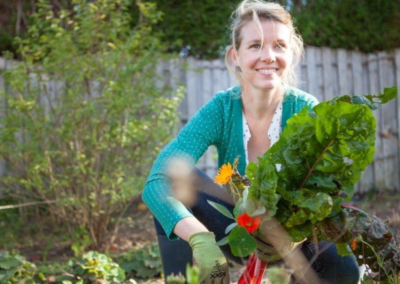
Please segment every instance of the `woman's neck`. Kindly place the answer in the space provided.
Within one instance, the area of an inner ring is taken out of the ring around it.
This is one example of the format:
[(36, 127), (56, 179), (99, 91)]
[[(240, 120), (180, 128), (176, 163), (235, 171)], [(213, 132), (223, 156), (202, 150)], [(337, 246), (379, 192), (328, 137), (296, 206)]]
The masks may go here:
[(248, 117), (250, 116), (254, 119), (261, 121), (271, 116), (275, 112), (276, 108), (283, 97), (284, 93), (284, 87), (282, 86), (273, 90), (256, 92), (253, 90), (250, 92), (245, 89), (247, 88), (242, 88), (242, 105), (245, 116)]

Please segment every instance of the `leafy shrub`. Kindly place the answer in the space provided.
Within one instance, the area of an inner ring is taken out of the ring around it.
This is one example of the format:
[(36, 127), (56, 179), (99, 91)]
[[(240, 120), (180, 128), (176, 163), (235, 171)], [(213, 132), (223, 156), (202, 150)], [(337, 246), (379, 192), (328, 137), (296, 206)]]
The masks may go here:
[(36, 266), (31, 263), (26, 261), (23, 257), (18, 254), (11, 252), (4, 251), (0, 251), (0, 283), (11, 284), (35, 284)]
[(224, 53), (226, 44), (228, 44), (228, 34), (229, 18), (232, 12), (241, 0), (221, 1), (216, 0), (206, 1), (174, 1), (152, 0), (163, 13), (162, 20), (155, 27), (156, 31), (161, 32), (163, 38), (168, 45), (169, 51), (178, 52), (183, 51), (184, 54), (207, 59), (221, 57)]
[(156, 73), (157, 65), (165, 56), (159, 40), (152, 32), (152, 25), (158, 21), (160, 15), (152, 4), (138, 2), (141, 18), (134, 30), (129, 26), (130, 18), (126, 10), (129, 0), (100, 0), (93, 2), (82, 0), (74, 0), (73, 10), (62, 9), (56, 16), (46, 0), (39, 0), (26, 38), (18, 41), (24, 61), (5, 74), (8, 92), (0, 91), (0, 110), (2, 125), (0, 132), (0, 155), (7, 163), (7, 175), (0, 180), (1, 186), (10, 190), (15, 197), (26, 200), (48, 201), (48, 212), (72, 234), (80, 227), (85, 229), (93, 242), (92, 248), (99, 248), (111, 227), (111, 217), (124, 211), (134, 195), (140, 193), (151, 166), (158, 152), (170, 138), (177, 123), (177, 109), (182, 93), (161, 84)]
[[(300, 3), (296, 6), (292, 5), (290, 10), (296, 21), (296, 25), (306, 44), (319, 47), (324, 46), (335, 48), (342, 48), (367, 52), (373, 52), (384, 50), (393, 49), (400, 46), (400, 2), (397, 0), (393, 1), (381, 0), (341, 0), (337, 1), (327, 0), (307, 0)], [(284, 2), (288, 3), (290, 1), (285, 0)]]
[(162, 264), (159, 250), (157, 242), (153, 242), (136, 251), (125, 255), (118, 261), (122, 269), (127, 273), (134, 273), (135, 276), (146, 279), (147, 278), (151, 278), (158, 275), (162, 272)]
[(109, 283), (122, 282), (125, 278), (125, 274), (123, 270), (120, 266), (107, 256), (103, 254), (93, 251), (87, 253), (79, 259), (75, 260), (70, 260), (69, 264), (72, 268), (73, 274), (78, 281), (76, 283), (82, 284), (91, 283), (97, 280), (105, 280)]
[[(358, 50), (365, 52), (372, 52), (400, 47), (400, 0), (335, 0), (274, 0), (285, 7), (293, 15), (296, 25), (306, 44), (312, 46), (339, 48)], [(154, 28), (163, 33), (164, 39), (170, 50), (178, 52), (182, 50), (190, 55), (203, 58), (219, 58), (229, 43), (228, 39), (229, 17), (241, 0), (221, 1), (216, 0), (200, 1), (174, 1), (150, 0), (157, 4), (159, 9), (164, 15), (162, 21)], [(131, 13), (135, 16), (135, 7), (131, 7)]]

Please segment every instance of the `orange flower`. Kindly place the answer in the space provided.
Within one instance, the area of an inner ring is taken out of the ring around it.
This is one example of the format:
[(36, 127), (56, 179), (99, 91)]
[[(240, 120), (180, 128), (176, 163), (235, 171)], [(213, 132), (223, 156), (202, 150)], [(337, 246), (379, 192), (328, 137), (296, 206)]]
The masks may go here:
[(223, 185), (227, 184), (231, 178), (234, 172), (234, 171), (230, 163), (229, 163), (222, 165), (217, 175), (214, 180), (214, 182), (218, 184)]
[(352, 241), (350, 246), (353, 251), (356, 249), (358, 240), (356, 237), (355, 239), (352, 240), (354, 241)]
[(250, 217), (246, 212), (241, 215), (238, 216), (237, 221), (238, 225), (241, 226), (245, 227), (245, 228), (249, 233), (253, 233), (256, 229), (257, 230), (261, 222), (261, 220), (260, 216)]

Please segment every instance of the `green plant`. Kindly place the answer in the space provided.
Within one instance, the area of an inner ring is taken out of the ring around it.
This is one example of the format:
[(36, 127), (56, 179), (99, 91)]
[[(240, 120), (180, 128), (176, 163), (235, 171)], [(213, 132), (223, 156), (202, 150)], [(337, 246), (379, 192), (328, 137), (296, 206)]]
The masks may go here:
[(186, 267), (186, 272), (187, 284), (197, 284), (199, 278), (200, 270), (198, 266), (190, 266), (188, 263)]
[(73, 232), (72, 237), (72, 242), (71, 249), (74, 251), (74, 255), (77, 257), (83, 255), (84, 253), (87, 249), (93, 243), (91, 239), (90, 238), (89, 233), (81, 226)]
[(123, 281), (125, 278), (125, 274), (123, 269), (115, 262), (109, 257), (103, 254), (94, 251), (90, 251), (83, 256), (75, 260), (70, 260), (69, 265), (71, 266), (74, 277), (77, 281), (76, 283), (82, 284), (86, 284), (92, 283), (97, 280), (105, 280), (112, 283), (119, 282)]
[(177, 274), (179, 275), (172, 274), (166, 277), (166, 283), (171, 284), (184, 284), (186, 283), (186, 279), (182, 273)]
[[(365, 52), (375, 52), (381, 50), (393, 49), (400, 46), (400, 30), (397, 28), (400, 23), (400, 8), (399, 1), (373, 0), (358, 1), (358, 0), (335, 1), (327, 0), (309, 0), (305, 1), (299, 1), (299, 6), (291, 5), (290, 10), (296, 21), (296, 24), (306, 44), (319, 47), (328, 46), (334, 48), (342, 48), (362, 51)], [(378, 27), (382, 33), (376, 33)], [(288, 3), (290, 1), (281, 1)]]
[(36, 266), (31, 263), (26, 261), (23, 257), (18, 254), (12, 252), (4, 251), (0, 251), (0, 283), (9, 284), (35, 284)]
[(153, 242), (148, 244), (142, 248), (132, 253), (127, 254), (121, 257), (120, 260), (117, 260), (126, 273), (133, 273), (137, 277), (146, 278), (150, 278), (160, 274), (162, 271), (162, 264), (159, 250), (157, 242)]
[(49, 261), (41, 261), (35, 262), (36, 267), (37, 265), (37, 270), (38, 274), (44, 275), (47, 276), (53, 276), (57, 279), (57, 283), (61, 283), (61, 281), (66, 277), (63, 275), (72, 274), (72, 270), (68, 263), (64, 261), (60, 261), (52, 260), (51, 262)]
[[(12, 208), (10, 209), (6, 209), (0, 210), (0, 231), (2, 232), (0, 235), (0, 249), (10, 249), (15, 248), (18, 242), (17, 232), (21, 231), (22, 225), (21, 219), (18, 213), (18, 208)], [(3, 197), (0, 201), (0, 206), (8, 206), (17, 204), (15, 199)]]
[(277, 284), (283, 284), (290, 283), (289, 281), (290, 277), (290, 273), (287, 271), (285, 267), (281, 266), (275, 266), (268, 269), (267, 270), (268, 278), (270, 282), (270, 283)]
[[(376, 273), (371, 272), (368, 268), (363, 278), (366, 282), (362, 282), (365, 283), (371, 282), (374, 283), (376, 282), (382, 284), (396, 284), (400, 282), (400, 271), (396, 271), (396, 267), (388, 265), (384, 258), (386, 256), (381, 253), (376, 251), (374, 247), (363, 239), (362, 237), (358, 237), (358, 242), (361, 243), (361, 249), (368, 248), (368, 250), (372, 252), (373, 256), (369, 257), (374, 257), (376, 261), (375, 264), (379, 267), (380, 273), (385, 276), (381, 277), (376, 277)], [(373, 281), (377, 279), (378, 281)], [(394, 256), (395, 258), (398, 256)], [(378, 280), (382, 279), (381, 281)]]
[(178, 275), (172, 274), (166, 277), (166, 283), (171, 284), (186, 284), (184, 283), (191, 284), (198, 284), (198, 282), (200, 270), (197, 266), (192, 266), (189, 264), (187, 264), (186, 269), (186, 279), (180, 272)]
[[(18, 199), (47, 201), (47, 212), (71, 234), (81, 227), (87, 231), (93, 243), (92, 248), (99, 248), (113, 225), (110, 220), (125, 210), (134, 196), (140, 193), (153, 161), (161, 148), (169, 141), (177, 122), (177, 110), (183, 90), (174, 90), (161, 83), (155, 69), (161, 60), (166, 58), (161, 43), (152, 31), (152, 25), (158, 21), (160, 15), (153, 4), (137, 2), (141, 17), (133, 30), (130, 26), (130, 18), (126, 10), (129, 0), (102, 0), (94, 1), (74, 0), (72, 10), (62, 9), (56, 16), (46, 0), (38, 0), (37, 13), (32, 16), (32, 23), (25, 38), (18, 41), (23, 62), (5, 74), (8, 92), (1, 91), (1, 104), (0, 155), (7, 163), (6, 175), (0, 178), (0, 184), (11, 191)], [(85, 239), (74, 247), (76, 252), (89, 245)]]

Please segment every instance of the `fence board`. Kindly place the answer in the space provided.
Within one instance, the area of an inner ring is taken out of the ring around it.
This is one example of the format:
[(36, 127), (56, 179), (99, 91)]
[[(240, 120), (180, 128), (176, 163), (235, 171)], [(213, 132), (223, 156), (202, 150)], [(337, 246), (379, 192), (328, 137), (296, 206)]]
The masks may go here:
[[(399, 167), (400, 165), (400, 48), (395, 50), (394, 54), (395, 62), (395, 76), (396, 84), (398, 88), (398, 98), (396, 99), (397, 103), (397, 110), (396, 115), (394, 115), (395, 120), (396, 118), (397, 124), (396, 131), (394, 134), (394, 139), (396, 139), (396, 143), (398, 147), (398, 151), (397, 162)], [(397, 175), (397, 181), (399, 185), (400, 183), (400, 174)], [(399, 170), (399, 168), (396, 169)]]
[(349, 76), (348, 71), (347, 65), (348, 67), (347, 55), (347, 51), (343, 49), (338, 49), (340, 50), (337, 50), (337, 72), (339, 87), (339, 94), (342, 95), (347, 94), (349, 93), (348, 88), (348, 74)]
[(351, 94), (364, 94), (367, 92), (366, 91), (363, 85), (363, 77), (362, 73), (363, 67), (363, 59), (362, 54), (353, 51), (352, 54), (352, 71), (353, 75), (352, 88)]
[(187, 58), (188, 68), (186, 74), (187, 74), (186, 79), (186, 89), (187, 107), (187, 117), (185, 117), (185, 120), (188, 120), (198, 109), (198, 107), (195, 95), (196, 95), (198, 89), (197, 88), (198, 76), (197, 76), (199, 71), (195, 70), (196, 66), (196, 60), (193, 58), (189, 58), (188, 60)]
[(317, 90), (318, 75), (316, 65), (317, 65), (316, 61), (316, 57), (317, 49), (313, 47), (311, 47), (306, 49), (306, 67), (307, 75), (303, 77), (305, 81), (304, 84), (304, 90), (312, 94), (320, 94), (318, 88)]
[[(384, 169), (385, 173), (384, 177), (385, 183), (385, 188), (393, 189), (398, 187), (397, 177), (398, 173), (397, 153), (398, 149), (391, 136), (391, 132), (397, 128), (396, 120), (393, 119), (393, 114), (395, 114), (397, 109), (395, 102), (382, 105), (382, 127), (380, 130), (380, 136), (382, 139), (384, 160)], [(394, 68), (394, 61), (392, 60), (392, 56), (388, 56), (388, 54), (383, 52), (378, 53), (379, 63), (379, 75), (380, 91), (387, 87), (393, 86), (395, 83)]]
[(338, 67), (333, 65), (333, 64), (336, 60), (334, 52), (329, 48), (324, 48), (322, 51), (322, 55), (323, 75), (323, 81), (324, 89), (323, 100), (329, 100), (333, 98), (334, 96), (338, 94), (337, 89), (338, 89), (337, 84), (337, 73), (336, 68)]
[[(373, 165), (374, 178), (375, 186), (382, 189), (385, 185), (385, 181), (379, 177), (384, 177), (384, 165), (383, 158), (384, 160), (383, 148), (383, 144), (381, 138), (380, 140), (379, 132), (382, 127), (381, 122), (382, 113), (382, 109), (380, 107), (374, 112), (376, 120), (376, 139), (374, 160)], [(369, 93), (373, 94), (377, 94), (379, 90), (379, 83), (378, 60), (378, 56), (375, 54), (369, 54), (367, 63), (368, 65), (368, 75), (369, 89)]]

